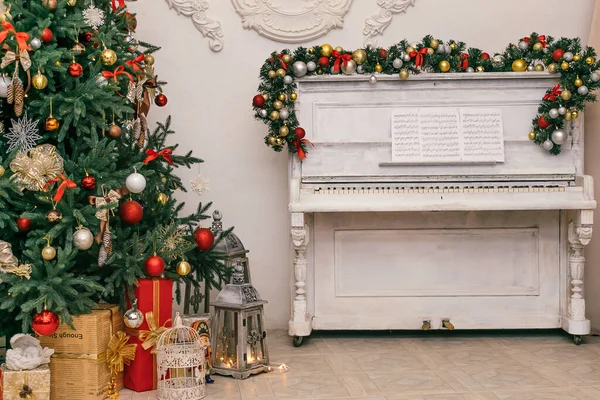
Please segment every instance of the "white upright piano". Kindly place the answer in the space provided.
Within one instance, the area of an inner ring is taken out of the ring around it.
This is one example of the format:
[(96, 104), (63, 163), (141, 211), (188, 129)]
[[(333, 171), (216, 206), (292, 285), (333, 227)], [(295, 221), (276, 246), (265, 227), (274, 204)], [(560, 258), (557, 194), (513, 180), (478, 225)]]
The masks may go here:
[[(369, 75), (306, 77), (298, 80), (297, 116), (310, 141), (308, 157), (302, 161), (294, 154), (289, 165), (291, 236), (293, 247), (293, 298), (289, 332), (297, 346), (314, 330), (526, 329), (561, 328), (573, 336), (576, 345), (590, 332), (590, 321), (586, 319), (583, 291), (584, 247), (590, 242), (595, 206), (593, 180), (583, 172), (584, 137), (582, 117), (568, 123), (569, 138), (560, 155), (551, 155), (528, 139), (530, 124), (546, 91), (558, 82), (557, 76), (546, 73), (422, 74), (401, 82), (397, 77), (379, 75), (375, 86), (368, 82)], [(496, 162), (393, 162), (392, 116), (406, 109), (426, 110), (431, 107), (452, 109), (485, 107), (501, 111), (503, 160)]]

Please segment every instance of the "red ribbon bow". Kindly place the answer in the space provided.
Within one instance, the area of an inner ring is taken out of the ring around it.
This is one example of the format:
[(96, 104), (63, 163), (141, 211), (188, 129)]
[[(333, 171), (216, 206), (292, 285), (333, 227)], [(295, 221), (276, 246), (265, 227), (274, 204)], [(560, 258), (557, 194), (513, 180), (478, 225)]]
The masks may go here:
[(300, 144), (301, 143), (307, 143), (312, 145), (312, 143), (307, 139), (300, 139), (293, 142), (292, 143), (296, 148), (299, 158), (302, 160), (306, 158), (306, 154), (303, 150)]
[(465, 70), (467, 69), (469, 65), (469, 60), (468, 62), (469, 56), (469, 54), (467, 53), (463, 53), (459, 55), (460, 60), (459, 63), (459, 67)]
[(144, 62), (145, 60), (145, 56), (146, 55), (142, 54), (131, 60), (127, 60), (125, 64), (129, 66), (135, 71), (141, 70), (141, 68), (139, 65), (140, 62)]
[(556, 100), (556, 97), (561, 95), (562, 91), (560, 88), (560, 84), (556, 84), (552, 89), (551, 92), (547, 93), (543, 98), (544, 101), (549, 100), (553, 102)]
[(278, 56), (281, 61), (282, 66), (284, 70), (287, 70), (288, 68), (287, 64), (284, 62), (282, 58), (283, 58), (283, 53), (279, 53), (281, 54), (278, 54)]
[(128, 72), (124, 71), (124, 66), (118, 66), (114, 71), (114, 72), (107, 71), (103, 71), (101, 72), (104, 77), (108, 79), (109, 78), (114, 78), (114, 81), (117, 82), (118, 76), (119, 75), (125, 75), (129, 78), (131, 82), (135, 82), (132, 76)]
[(162, 156), (169, 164), (173, 165), (173, 162), (171, 157), (172, 153), (172, 149), (168, 148), (158, 151), (157, 153), (155, 150), (150, 149), (146, 150), (146, 152), (147, 156), (143, 162), (145, 164), (147, 164), (152, 161)]
[(344, 66), (347, 66), (349, 61), (352, 59), (352, 54), (346, 53), (348, 54), (343, 54), (338, 52), (334, 50), (332, 53), (335, 58), (334, 66), (333, 67), (335, 72), (338, 72), (340, 69), (340, 65), (343, 60)]
[(72, 189), (77, 187), (76, 183), (72, 180), (68, 180), (62, 173), (61, 176), (47, 181), (44, 187), (45, 191), (49, 185), (53, 183), (62, 182), (59, 186), (56, 194), (53, 199), (57, 204), (61, 200), (64, 194), (66, 188)]
[(117, 7), (117, 2), (116, 0), (112, 0), (112, 8), (113, 12), (117, 11), (118, 8), (125, 7), (125, 1), (123, 0), (118, 0), (118, 5)]
[(27, 42), (31, 36), (26, 32), (16, 32), (14, 26), (8, 22), (3, 22), (1, 27), (5, 30), (0, 33), (0, 43), (4, 42), (7, 37), (9, 33), (13, 33), (21, 51), (26, 51), (28, 47)]
[(421, 68), (423, 64), (424, 56), (428, 52), (427, 48), (422, 48), (422, 49), (417, 52), (418, 51), (413, 51), (409, 53), (410, 58), (415, 58), (415, 65), (417, 68)]
[(545, 35), (542, 35), (538, 36), (538, 40), (542, 45), (544, 49), (547, 45), (546, 41), (546, 37)]

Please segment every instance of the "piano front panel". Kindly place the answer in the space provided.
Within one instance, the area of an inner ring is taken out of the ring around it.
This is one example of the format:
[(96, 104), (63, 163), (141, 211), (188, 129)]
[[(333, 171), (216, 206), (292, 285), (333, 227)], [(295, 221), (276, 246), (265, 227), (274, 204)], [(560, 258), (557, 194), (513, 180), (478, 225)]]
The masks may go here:
[(316, 213), (314, 220), (314, 274), (314, 329), (420, 329), (423, 320), (432, 320), (432, 329), (440, 328), (442, 319), (450, 319), (457, 329), (560, 328), (559, 291), (559, 211), (543, 211), (538, 212), (346, 213)]

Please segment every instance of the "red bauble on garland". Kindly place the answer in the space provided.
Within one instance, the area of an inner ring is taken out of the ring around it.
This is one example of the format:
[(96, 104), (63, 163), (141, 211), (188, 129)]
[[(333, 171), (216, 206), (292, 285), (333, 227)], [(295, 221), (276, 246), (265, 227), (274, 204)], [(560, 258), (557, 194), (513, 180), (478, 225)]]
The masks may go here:
[(544, 129), (550, 126), (550, 123), (543, 117), (545, 116), (540, 116), (537, 121), (539, 128)]
[(381, 58), (385, 59), (387, 56), (387, 50), (385, 49), (380, 49), (379, 51)]
[(155, 104), (160, 107), (162, 107), (166, 105), (168, 101), (167, 96), (161, 93), (162, 94), (158, 94), (155, 98)]
[(552, 56), (553, 60), (556, 62), (558, 62), (563, 56), (565, 52), (561, 49), (557, 49), (553, 51)]
[(30, 230), (31, 228), (31, 220), (28, 218), (19, 217), (16, 223), (19, 230), (19, 231), (24, 232), (26, 232)]
[(144, 266), (146, 274), (153, 277), (157, 277), (161, 276), (164, 271), (165, 267), (165, 262), (162, 257), (158, 256), (154, 252), (154, 255), (150, 257), (145, 261)]
[(490, 59), (490, 55), (488, 53), (484, 52), (482, 53), (481, 54), (481, 58), (485, 60), (489, 60)]
[(83, 69), (82, 65), (74, 61), (69, 65), (68, 70), (68, 74), (73, 77), (80, 77), (83, 73)]
[(197, 249), (205, 251), (210, 249), (214, 245), (215, 239), (213, 232), (209, 229), (205, 228), (199, 228), (195, 231), (194, 238), (197, 245)]
[(140, 222), (143, 216), (143, 209), (141, 205), (137, 202), (133, 200), (128, 200), (121, 204), (119, 208), (119, 217), (124, 223), (132, 225)]
[(329, 65), (330, 59), (327, 57), (323, 56), (318, 59), (319, 66), (325, 66)]
[(95, 177), (88, 175), (87, 175), (82, 179), (81, 183), (81, 187), (86, 190), (92, 190), (96, 188), (96, 181)]
[(298, 127), (294, 129), (294, 133), (299, 140), (304, 138), (306, 133), (304, 129), (300, 127)]
[(44, 43), (48, 43), (52, 41), (53, 35), (52, 31), (48, 28), (45, 28), (42, 33), (40, 37), (41, 39)]
[(263, 96), (261, 95), (257, 95), (253, 97), (252, 103), (254, 107), (263, 107), (265, 100)]
[(60, 320), (55, 312), (44, 309), (42, 312), (34, 314), (32, 321), (32, 328), (36, 334), (42, 336), (46, 336), (51, 335), (56, 332), (60, 324)]

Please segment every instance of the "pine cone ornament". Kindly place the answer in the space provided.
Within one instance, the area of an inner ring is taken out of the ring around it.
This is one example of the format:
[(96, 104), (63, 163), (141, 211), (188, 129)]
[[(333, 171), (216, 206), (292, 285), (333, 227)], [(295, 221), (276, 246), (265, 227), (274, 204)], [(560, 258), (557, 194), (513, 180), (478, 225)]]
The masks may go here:
[(24, 88), (22, 82), (18, 79), (13, 79), (14, 97), (14, 108), (15, 114), (18, 118), (22, 115), (24, 107)]
[(148, 129), (148, 123), (146, 118), (144, 114), (139, 115), (140, 127), (140, 134), (138, 140), (138, 149), (143, 150), (145, 146), (146, 134), (146, 133)]
[(98, 260), (98, 266), (101, 267), (105, 265), (109, 256), (112, 254), (112, 238), (109, 230), (107, 226), (102, 236), (102, 244), (99, 251)]

